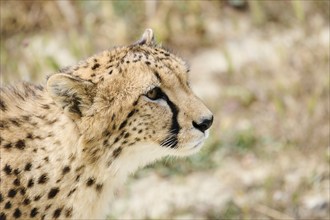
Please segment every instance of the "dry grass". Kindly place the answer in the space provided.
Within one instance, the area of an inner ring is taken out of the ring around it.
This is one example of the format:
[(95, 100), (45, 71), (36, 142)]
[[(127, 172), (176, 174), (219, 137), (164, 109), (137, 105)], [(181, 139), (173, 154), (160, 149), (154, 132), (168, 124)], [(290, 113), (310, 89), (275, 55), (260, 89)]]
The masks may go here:
[[(57, 71), (61, 67), (72, 64), (100, 50), (135, 41), (145, 27), (153, 27), (158, 39), (190, 60), (192, 69), (191, 78), (194, 89), (212, 109), (216, 117), (211, 136), (202, 152), (184, 160), (166, 159), (138, 172), (118, 195), (109, 218), (115, 219), (119, 218), (234, 219), (240, 218), (285, 219), (293, 218), (302, 219), (318, 218), (329, 219), (330, 150), (329, 135), (329, 5), (329, 1), (249, 1), (247, 5), (242, 1), (223, 1), (133, 1), (57, 1), (33, 2), (1, 1), (0, 19), (1, 23), (0, 74), (1, 84), (13, 83), (17, 80), (44, 81), (46, 74)], [(230, 5), (238, 2), (237, 9)]]

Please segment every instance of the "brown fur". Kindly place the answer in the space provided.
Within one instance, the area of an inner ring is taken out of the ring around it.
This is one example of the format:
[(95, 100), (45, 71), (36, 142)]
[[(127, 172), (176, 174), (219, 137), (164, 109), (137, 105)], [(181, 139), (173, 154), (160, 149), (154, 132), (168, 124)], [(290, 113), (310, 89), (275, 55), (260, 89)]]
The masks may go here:
[[(185, 156), (197, 151), (207, 135), (207, 129), (210, 123), (202, 130), (195, 125), (206, 119), (212, 122), (212, 114), (191, 91), (188, 84), (187, 67), (181, 59), (154, 43), (152, 31), (148, 29), (136, 44), (105, 51), (49, 77), (46, 87), (23, 83), (16, 87), (1, 88), (0, 104), (1, 116), (0, 120), (1, 172), (0, 219), (25, 218), (57, 218), (88, 219), (105, 217), (109, 200), (114, 189), (123, 183), (127, 175), (138, 168), (167, 155)], [(151, 100), (145, 95), (155, 87), (159, 87), (165, 95), (162, 99)]]

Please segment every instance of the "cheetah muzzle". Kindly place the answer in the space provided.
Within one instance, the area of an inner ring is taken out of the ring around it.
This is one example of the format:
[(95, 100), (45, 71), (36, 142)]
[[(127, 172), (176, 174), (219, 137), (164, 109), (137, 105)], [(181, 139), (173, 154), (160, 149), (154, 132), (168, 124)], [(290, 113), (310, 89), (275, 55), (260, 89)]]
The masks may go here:
[(186, 156), (198, 151), (206, 138), (213, 119), (213, 115), (191, 91), (188, 80), (188, 67), (183, 60), (155, 43), (152, 30), (147, 29), (140, 40), (133, 44), (108, 50), (80, 62), (76, 65), (65, 68), (49, 77), (45, 86), (26, 83), (1, 88), (0, 104), (1, 116), (0, 120), (1, 168), (0, 219), (26, 218), (49, 219), (91, 219), (102, 218), (106, 216), (113, 191), (123, 183), (128, 175), (137, 169), (165, 156)]

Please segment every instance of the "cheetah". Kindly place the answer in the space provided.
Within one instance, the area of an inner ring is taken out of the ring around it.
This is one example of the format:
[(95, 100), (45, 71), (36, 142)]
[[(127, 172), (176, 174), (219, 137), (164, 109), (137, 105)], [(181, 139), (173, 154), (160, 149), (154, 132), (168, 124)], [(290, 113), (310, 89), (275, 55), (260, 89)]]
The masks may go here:
[(139, 168), (166, 156), (188, 156), (198, 151), (207, 137), (214, 117), (209, 109), (194, 95), (189, 85), (188, 76), (189, 69), (183, 60), (155, 42), (153, 31), (147, 28), (139, 40), (128, 46), (123, 46), (104, 51), (80, 62), (76, 65), (65, 68), (49, 76), (45, 85), (36, 85), (25, 82), (17, 85), (1, 88), (0, 105), (1, 116), (0, 120), (1, 170), (0, 219), (96, 219), (105, 218), (109, 211), (114, 191), (123, 184), (127, 176)]

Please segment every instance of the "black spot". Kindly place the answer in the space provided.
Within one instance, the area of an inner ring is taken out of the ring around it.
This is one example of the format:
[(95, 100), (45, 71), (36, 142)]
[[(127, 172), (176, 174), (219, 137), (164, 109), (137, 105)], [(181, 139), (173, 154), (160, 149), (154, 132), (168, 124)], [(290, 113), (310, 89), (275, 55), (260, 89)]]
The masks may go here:
[(146, 61), (145, 64), (149, 65), (152, 64), (148, 61)]
[(17, 168), (13, 170), (13, 173), (16, 175), (18, 175), (20, 172), (21, 171)]
[(6, 209), (10, 209), (12, 206), (11, 202), (9, 201), (5, 204), (4, 208)]
[(23, 202), (24, 205), (29, 205), (31, 202), (32, 201), (28, 198), (25, 198)]
[(100, 193), (102, 191), (103, 185), (104, 184), (96, 184), (96, 191)]
[(10, 189), (8, 193), (8, 197), (12, 198), (15, 197), (16, 193), (17, 195), (17, 190), (15, 189)]
[(103, 146), (107, 146), (108, 144), (108, 140), (107, 139), (103, 141)]
[(16, 208), (13, 214), (13, 217), (18, 218), (20, 218), (22, 213), (21, 212), (19, 208)]
[(27, 171), (31, 171), (32, 164), (30, 162), (26, 164), (24, 170)]
[(137, 105), (139, 100), (137, 99), (138, 100), (134, 101), (133, 106), (136, 106)]
[(47, 182), (49, 178), (48, 178), (46, 173), (43, 174), (39, 177), (38, 182), (39, 184), (43, 184)]
[(43, 103), (42, 108), (48, 110), (46, 109), (50, 109), (50, 106), (46, 104), (44, 104)]
[(49, 204), (45, 207), (45, 211), (46, 211), (53, 205)]
[(0, 214), (0, 220), (6, 220), (6, 216), (2, 211)]
[(126, 126), (127, 122), (127, 120), (125, 120), (120, 124), (119, 129), (120, 130)]
[(111, 136), (111, 133), (107, 130), (105, 130), (102, 134), (102, 136), (106, 136), (107, 137)]
[(48, 199), (54, 198), (57, 194), (59, 192), (59, 188), (58, 187), (54, 187), (56, 188), (52, 188), (49, 192), (48, 195)]
[(66, 209), (65, 213), (65, 217), (72, 217), (72, 208), (67, 208), (69, 209)]
[(34, 197), (34, 201), (39, 201), (41, 199), (41, 195), (38, 195)]
[(155, 75), (159, 81), (160, 82), (162, 82), (161, 78), (158, 72), (154, 72)]
[(76, 180), (74, 181), (78, 182), (80, 179), (80, 175), (77, 175)]
[(89, 186), (90, 186), (94, 184), (95, 182), (95, 178), (91, 177), (87, 180), (86, 185)]
[(26, 138), (31, 139), (33, 139), (33, 135), (31, 133), (27, 133), (29, 134), (26, 136)]
[(4, 201), (3, 196), (0, 192), (0, 203)]
[(45, 162), (49, 162), (49, 157), (47, 155), (44, 159)]
[(90, 68), (93, 70), (94, 70), (100, 67), (100, 64), (96, 63)]
[(63, 176), (64, 175), (66, 174), (70, 171), (70, 167), (69, 166), (65, 166), (62, 171)]
[(76, 190), (76, 188), (75, 188), (71, 190), (70, 191), (67, 196), (70, 197)]
[(9, 119), (11, 123), (15, 126), (19, 127), (20, 125), (19, 121), (17, 120), (19, 119), (12, 118), (14, 119)]
[(17, 148), (21, 150), (23, 150), (25, 148), (25, 144), (24, 140), (20, 140), (18, 141), (17, 142), (15, 145), (16, 147)]
[(120, 138), (119, 137), (115, 137), (117, 138), (115, 139), (113, 144), (117, 143), (118, 142)]
[(26, 193), (26, 188), (22, 187), (20, 189), (20, 193), (21, 195), (25, 195)]
[(12, 147), (12, 144), (10, 143), (6, 143), (8, 144), (4, 145), (5, 146), (3, 147), (8, 149)]
[(55, 210), (53, 216), (54, 218), (58, 218), (61, 214), (62, 208), (59, 208)]
[(5, 121), (0, 121), (0, 128), (1, 128), (5, 129), (8, 128), (7, 122)]
[(127, 116), (127, 120), (128, 119), (133, 116), (136, 111), (134, 108)]
[(95, 77), (95, 73), (94, 73), (90, 75), (92, 76), (90, 77)]
[(113, 71), (112, 69), (111, 69), (108, 74), (111, 75)]
[(37, 208), (33, 208), (30, 213), (30, 217), (35, 217), (38, 213), (38, 209)]
[(120, 147), (116, 148), (113, 152), (113, 157), (116, 158), (119, 156), (122, 151), (122, 149), (123, 148)]
[(126, 133), (124, 136), (124, 138), (126, 138), (130, 136), (130, 133)]
[(25, 115), (21, 117), (23, 118), (22, 119), (27, 122), (31, 121), (30, 120), (30, 116)]
[(20, 181), (17, 177), (13, 182), (13, 183), (15, 186), (19, 186), (20, 185)]
[(10, 175), (12, 171), (12, 169), (10, 165), (6, 164), (4, 168), (3, 169), (4, 172), (8, 175)]
[(28, 183), (27, 186), (29, 188), (31, 188), (34, 184), (34, 180), (31, 178)]
[(4, 101), (0, 99), (0, 110), (5, 111), (7, 110), (7, 106), (5, 105)]

